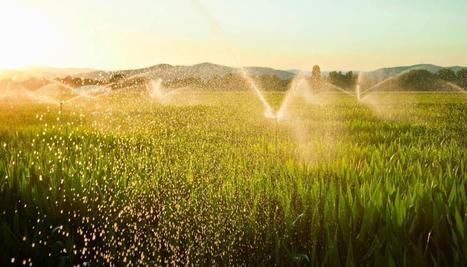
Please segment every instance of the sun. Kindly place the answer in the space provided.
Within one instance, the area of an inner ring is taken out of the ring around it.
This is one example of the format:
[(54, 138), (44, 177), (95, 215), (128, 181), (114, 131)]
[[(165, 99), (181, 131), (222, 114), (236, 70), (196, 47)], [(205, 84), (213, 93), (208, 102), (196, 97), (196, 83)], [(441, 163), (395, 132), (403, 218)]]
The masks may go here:
[(15, 5), (12, 3), (1, 3), (0, 8), (0, 69), (13, 68), (18, 68), (36, 64), (46, 64), (56, 61), (60, 58), (56, 54), (58, 49), (62, 46), (64, 41), (63, 36), (58, 28), (49, 19), (45, 13), (26, 7)]

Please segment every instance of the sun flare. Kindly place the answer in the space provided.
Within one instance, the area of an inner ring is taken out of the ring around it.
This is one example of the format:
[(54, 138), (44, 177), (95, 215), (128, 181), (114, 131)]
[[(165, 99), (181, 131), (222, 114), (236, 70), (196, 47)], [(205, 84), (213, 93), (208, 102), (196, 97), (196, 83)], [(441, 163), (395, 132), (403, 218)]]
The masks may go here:
[(18, 68), (33, 64), (58, 64), (57, 59), (60, 59), (56, 55), (64, 43), (64, 36), (56, 26), (49, 20), (45, 14), (35, 10), (6, 4), (1, 6), (0, 11), (0, 33), (2, 37), (0, 43), (0, 68)]

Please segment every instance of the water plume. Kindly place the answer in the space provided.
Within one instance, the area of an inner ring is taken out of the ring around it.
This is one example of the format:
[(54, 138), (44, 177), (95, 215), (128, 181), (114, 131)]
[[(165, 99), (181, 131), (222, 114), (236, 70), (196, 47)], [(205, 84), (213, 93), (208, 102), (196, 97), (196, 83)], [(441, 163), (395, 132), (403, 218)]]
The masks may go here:
[[(40, 77), (34, 74), (33, 75), (37, 78), (41, 78), (49, 82), (50, 83), (63, 87), (71, 91), (74, 91), (74, 88), (62, 82), (58, 81), (54, 79), (52, 79), (45, 77)], [(37, 91), (41, 89), (40, 87), (38, 90), (35, 91)]]
[(159, 104), (166, 105), (191, 105), (200, 104), (201, 102), (198, 98), (199, 94), (197, 93), (189, 87), (182, 87), (170, 89), (163, 88), (163, 80), (159, 78), (160, 79), (154, 80), (149, 80), (146, 85), (147, 91), (151, 99), (156, 100)]
[[(295, 147), (294, 151), (294, 155), (298, 161), (305, 163), (309, 166), (333, 160), (336, 152), (335, 148), (337, 143), (341, 140), (337, 137), (341, 135), (343, 130), (339, 121), (342, 120), (339, 113), (335, 108), (335, 103), (323, 104), (322, 94), (315, 94), (309, 90), (302, 90), (307, 87), (301, 87), (304, 83), (298, 80), (297, 85), (294, 91), (296, 97), (291, 97), (285, 110), (279, 121), (282, 131), (287, 133), (288, 142)], [(316, 104), (310, 105), (309, 99), (304, 98), (302, 93), (308, 93), (312, 96), (313, 101), (317, 101)]]
[(251, 77), (248, 74), (246, 70), (242, 67), (240, 70), (242, 76), (248, 84), (251, 89), (252, 89), (256, 96), (260, 101), (264, 109), (264, 113), (265, 117), (270, 118), (275, 118), (275, 115), (273, 109), (265, 98), (263, 94), (258, 87)]
[[(298, 160), (308, 165), (313, 165), (325, 161), (332, 160), (335, 153), (335, 148), (337, 141), (336, 136), (340, 134), (341, 129), (336, 122), (341, 119), (335, 109), (333, 104), (327, 103), (328, 97), (333, 95), (326, 94), (322, 91), (323, 87), (323, 83), (312, 83), (303, 72), (299, 72), (292, 80), (286, 93), (275, 116), (276, 128), (280, 127), (282, 133), (287, 133), (287, 142), (290, 142), (295, 148), (294, 153)], [(321, 127), (324, 125), (330, 125), (333, 127)]]
[(298, 83), (295, 79), (292, 82), (292, 84), (291, 88), (287, 91), (285, 96), (284, 99), (283, 99), (279, 109), (277, 112), (276, 117), (277, 115), (278, 120), (282, 120), (285, 117), (288, 106), (290, 105), (291, 99), (297, 95), (297, 91)]
[(359, 72), (357, 78), (357, 80), (355, 90), (355, 94), (357, 98), (357, 101), (360, 101), (361, 99), (361, 85), (363, 77), (362, 72)]
[(449, 87), (453, 89), (453, 91), (459, 92), (465, 95), (467, 95), (467, 91), (463, 88), (456, 84), (452, 82), (447, 81), (443, 81), (443, 83), (444, 83), (449, 86)]
[(150, 97), (162, 103), (164, 102), (164, 92), (163, 92), (161, 87), (162, 85), (162, 79), (157, 79), (156, 81), (152, 80), (150, 80), (148, 84), (147, 84)]
[(32, 93), (34, 96), (43, 97), (47, 97), (51, 99), (53, 99), (59, 102), (64, 100), (68, 98), (74, 97), (76, 94), (71, 90), (60, 85), (50, 83), (38, 89)]
[(293, 79), (289, 88), (287, 91), (285, 96), (281, 104), (279, 109), (276, 114), (278, 120), (282, 120), (286, 118), (288, 110), (293, 103), (298, 97), (302, 97), (307, 103), (315, 104), (319, 104), (321, 103), (317, 100), (317, 96), (311, 92), (309, 84), (303, 72), (299, 72)]
[(111, 92), (110, 88), (105, 86), (89, 85), (79, 87), (75, 88), (63, 82), (53, 79), (46, 77), (41, 77), (30, 71), (25, 71), (30, 75), (36, 78), (45, 80), (49, 83), (39, 88), (32, 92), (26, 89), (21, 93), (24, 95), (28, 95), (29, 100), (33, 102), (46, 103), (60, 105), (75, 102), (80, 99), (94, 99), (100, 96), (105, 95)]
[[(412, 71), (416, 70), (420, 70), (421, 69), (416, 67), (414, 68), (410, 68), (399, 73), (382, 79), (373, 84), (370, 83), (369, 87), (368, 87), (362, 92), (360, 89), (360, 99), (363, 100), (369, 94), (378, 91), (402, 91), (397, 83), (398, 79), (403, 75)], [(360, 72), (358, 78), (358, 83), (360, 86), (362, 85), (364, 80), (365, 80), (364, 73)]]
[(158, 78), (160, 79), (154, 80), (151, 79), (147, 84), (147, 88), (149, 93), (150, 98), (155, 100), (159, 103), (165, 105), (165, 104), (169, 104), (173, 100), (172, 98), (175, 92), (174, 91), (176, 90), (168, 91), (164, 90), (162, 87), (162, 79)]
[(398, 77), (396, 76), (391, 76), (379, 82), (378, 82), (364, 91), (360, 93), (361, 98), (359, 99), (363, 100), (370, 93), (376, 89), (386, 84), (386, 83), (390, 83), (390, 82), (395, 80)]
[[(357, 99), (358, 101), (368, 107), (376, 117), (386, 120), (393, 120), (401, 118), (406, 118), (407, 113), (411, 108), (410, 102), (403, 104), (400, 100), (400, 94), (395, 95), (395, 91), (400, 91), (395, 87), (398, 87), (397, 80), (398, 75), (388, 77), (376, 81), (366, 77), (364, 73), (360, 72), (358, 76), (356, 88), (356, 93), (358, 90)], [(410, 98), (412, 96), (407, 95), (406, 98)]]
[(354, 94), (338, 86), (326, 81), (324, 81), (324, 84), (329, 86), (334, 89), (342, 93), (352, 96), (354, 96)]
[(10, 82), (9, 82), (6, 87), (5, 91), (0, 95), (0, 101), (9, 103), (10, 104), (28, 104), (32, 103), (47, 104), (57, 105), (60, 103), (56, 99), (43, 95), (36, 95), (29, 90), (24, 87), (20, 85), (16, 85), (15, 84), (13, 88)]

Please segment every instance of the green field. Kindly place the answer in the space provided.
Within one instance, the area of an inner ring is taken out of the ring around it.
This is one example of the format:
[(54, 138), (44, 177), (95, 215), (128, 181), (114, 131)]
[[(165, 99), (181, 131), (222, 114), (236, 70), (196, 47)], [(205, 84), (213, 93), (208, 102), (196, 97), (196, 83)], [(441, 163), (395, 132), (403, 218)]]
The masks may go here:
[[(65, 105), (61, 114), (57, 106), (0, 103), (0, 265), (31, 263), (35, 266), (66, 266), (78, 264), (92, 266), (189, 265), (312, 266), (467, 266), (467, 98), (462, 93), (390, 93), (372, 96), (367, 102), (359, 103), (352, 97), (338, 94), (323, 96), (317, 105), (297, 101), (290, 107), (290, 119), (278, 122), (264, 118), (261, 104), (248, 92), (204, 92), (184, 97), (164, 106), (136, 93), (111, 95), (81, 104)], [(267, 98), (278, 108), (283, 93), (268, 93)]]

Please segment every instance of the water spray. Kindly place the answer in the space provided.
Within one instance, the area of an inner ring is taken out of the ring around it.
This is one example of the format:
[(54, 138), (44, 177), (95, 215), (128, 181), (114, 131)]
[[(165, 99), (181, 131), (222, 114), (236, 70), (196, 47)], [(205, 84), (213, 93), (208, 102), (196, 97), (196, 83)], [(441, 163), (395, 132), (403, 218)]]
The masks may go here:
[(267, 117), (271, 117), (272, 115), (272, 118), (276, 117), (272, 108), (264, 97), (264, 96), (259, 89), (255, 83), (252, 79), (247, 73), (246, 69), (242, 67), (241, 66), (240, 71), (241, 73), (243, 78), (247, 81), (249, 85), (253, 90), (257, 97), (260, 101), (265, 111), (265, 116)]
[(361, 85), (362, 76), (362, 72), (359, 72), (358, 74), (357, 81), (355, 89), (355, 93), (357, 98), (357, 101), (360, 101), (361, 99), (361, 87), (360, 83)]
[(392, 77), (387, 78), (379, 82), (367, 89), (363, 92), (360, 94), (364, 96), (360, 98), (363, 99), (366, 97), (367, 93), (376, 88), (382, 84), (386, 83), (387, 82), (396, 78), (397, 76), (396, 77), (392, 76)]
[(163, 92), (161, 87), (162, 85), (162, 79), (157, 79), (157, 81), (155, 81), (151, 79), (146, 85), (149, 86), (149, 90), (150, 97), (155, 99), (162, 103), (163, 101), (164, 103), (164, 92)]
[[(373, 90), (386, 83), (392, 80), (394, 80), (406, 73), (407, 73), (413, 70), (415, 70), (418, 68), (411, 68), (397, 74), (393, 76), (388, 77), (384, 79), (369, 87), (369, 88), (362, 92), (360, 92), (360, 97), (358, 98), (362, 100), (365, 99), (368, 94), (369, 93)], [(358, 80), (358, 81), (360, 85), (361, 80), (360, 79), (360, 72)]]
[(287, 92), (286, 96), (285, 96), (279, 109), (276, 113), (277, 120), (278, 119), (282, 119), (285, 115), (286, 108), (288, 107), (291, 97), (295, 94), (300, 83), (304, 79), (306, 79), (302, 76), (305, 75), (301, 72), (300, 72), (295, 76), (297, 77), (293, 79), (291, 87)]
[[(60, 110), (62, 110), (63, 104), (71, 102), (81, 97), (84, 97), (92, 99), (108, 94), (112, 91), (109, 87), (105, 86), (98, 86), (94, 85), (82, 86), (76, 88), (69, 85), (63, 82), (58, 81), (54, 79), (39, 76), (34, 73), (30, 71), (25, 71), (34, 77), (43, 79), (47, 81), (52, 84), (62, 87), (77, 95), (67, 100), (58, 101), (58, 99), (52, 99), (55, 105), (60, 105)], [(37, 97), (45, 97), (48, 99), (50, 98), (45, 96), (41, 92), (50, 84), (47, 84), (34, 91), (30, 96)], [(95, 96), (89, 95), (92, 93), (98, 93), (101, 95)]]
[(325, 83), (329, 85), (339, 91), (345, 94), (352, 96), (354, 96), (354, 94), (344, 89), (329, 82), (325, 81), (324, 83)]
[(275, 122), (275, 153), (277, 156), (279, 151), (278, 146), (278, 122), (279, 124), (278, 119), (279, 119), (278, 116), (275, 116), (274, 120)]

